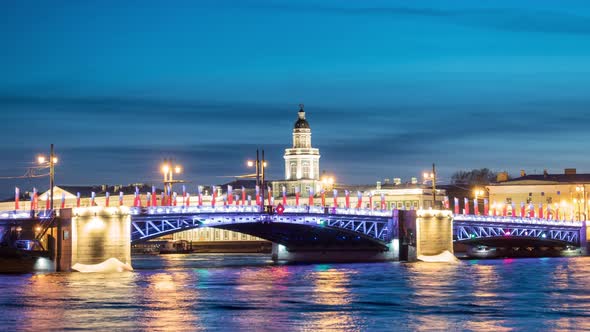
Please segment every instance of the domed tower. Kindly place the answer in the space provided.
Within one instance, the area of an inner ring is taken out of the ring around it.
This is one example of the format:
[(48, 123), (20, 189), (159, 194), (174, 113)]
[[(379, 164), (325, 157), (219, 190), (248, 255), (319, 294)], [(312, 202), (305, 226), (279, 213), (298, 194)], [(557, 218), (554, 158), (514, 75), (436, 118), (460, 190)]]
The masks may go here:
[(298, 113), (298, 117), (293, 129), (293, 142), (292, 147), (285, 150), (284, 158), (285, 160), (285, 180), (319, 180), (319, 157), (320, 159), (319, 149), (312, 148), (311, 141), (311, 129), (306, 117), (303, 104), (299, 104), (300, 108)]

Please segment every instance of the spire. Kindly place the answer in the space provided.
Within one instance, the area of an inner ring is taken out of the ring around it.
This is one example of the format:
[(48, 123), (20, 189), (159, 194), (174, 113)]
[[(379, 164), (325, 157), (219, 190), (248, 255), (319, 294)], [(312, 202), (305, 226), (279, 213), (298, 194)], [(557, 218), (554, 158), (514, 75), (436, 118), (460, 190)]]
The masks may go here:
[(305, 120), (305, 117), (304, 104), (299, 104), (300, 109), (298, 113), (299, 117), (299, 119)]

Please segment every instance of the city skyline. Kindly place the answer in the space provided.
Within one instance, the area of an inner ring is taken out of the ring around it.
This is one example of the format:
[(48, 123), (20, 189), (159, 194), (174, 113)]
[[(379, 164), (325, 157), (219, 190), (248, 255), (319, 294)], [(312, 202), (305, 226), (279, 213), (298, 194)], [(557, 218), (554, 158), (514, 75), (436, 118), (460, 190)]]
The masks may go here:
[[(417, 4), (378, 2), (361, 5), (306, 1), (296, 5), (285, 2), (214, 2), (182, 3), (172, 8), (156, 0), (141, 8), (110, 5), (96, 6), (65, 1), (28, 8), (14, 3), (2, 11), (0, 38), (10, 47), (1, 55), (0, 106), (3, 116), (0, 149), (4, 158), (0, 176), (20, 176), (38, 153), (47, 153), (51, 142), (60, 158), (56, 179), (58, 184), (119, 184), (160, 181), (159, 166), (163, 158), (174, 157), (185, 167), (183, 178), (201, 184), (222, 183), (231, 176), (249, 173), (244, 161), (254, 158), (256, 148), (266, 149), (270, 179), (283, 179), (283, 151), (288, 148), (299, 102), (305, 104), (313, 133), (313, 144), (322, 150), (321, 168), (345, 183), (373, 183), (385, 178), (418, 176), (435, 162), (442, 181), (448, 182), (453, 171), (485, 167), (517, 175), (519, 171), (560, 173), (569, 166), (587, 173), (588, 158), (584, 154), (589, 101), (583, 87), (588, 86), (590, 67), (585, 60), (590, 50), (583, 42), (590, 32), (587, 26), (589, 11), (581, 1), (562, 8), (550, 2), (511, 3), (475, 4), (465, 1), (451, 4), (434, 1)], [(35, 180), (1, 181), (7, 197), (15, 184), (46, 186), (45, 179)]]

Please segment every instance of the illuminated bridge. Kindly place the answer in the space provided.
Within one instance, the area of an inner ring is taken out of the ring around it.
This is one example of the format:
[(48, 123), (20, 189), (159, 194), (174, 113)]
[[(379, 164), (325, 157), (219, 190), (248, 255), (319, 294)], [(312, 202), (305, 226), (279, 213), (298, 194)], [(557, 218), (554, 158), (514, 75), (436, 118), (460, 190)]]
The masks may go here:
[(316, 246), (329, 247), (353, 247), (377, 250), (387, 250), (387, 244), (397, 235), (397, 223), (392, 211), (380, 211), (374, 210), (287, 206), (282, 213), (265, 213), (257, 206), (231, 206), (213, 207), (201, 206), (131, 208), (131, 242), (135, 243), (186, 230), (202, 227), (214, 227), (249, 234), (291, 248)]
[(585, 234), (584, 223), (577, 221), (563, 221), (549, 220), (537, 218), (528, 218), (493, 216), (465, 215), (454, 215), (453, 226), (454, 241), (467, 244), (472, 244), (494, 246), (527, 245), (562, 245), (579, 247), (581, 242), (585, 242)]

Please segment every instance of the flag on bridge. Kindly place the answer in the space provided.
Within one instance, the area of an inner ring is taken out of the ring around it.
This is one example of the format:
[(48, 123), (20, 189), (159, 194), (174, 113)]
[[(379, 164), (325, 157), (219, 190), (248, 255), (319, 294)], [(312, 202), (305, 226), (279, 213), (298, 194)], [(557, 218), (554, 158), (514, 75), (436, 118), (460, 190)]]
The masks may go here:
[(310, 187), (309, 190), (309, 200), (308, 204), (310, 207), (314, 206), (314, 191), (313, 187)]
[(136, 185), (135, 189), (134, 198), (134, 207), (138, 207), (142, 205), (141, 204), (139, 194), (139, 189)]
[(484, 198), (484, 215), (487, 216), (489, 215), (489, 203), (487, 198)]
[(503, 203), (502, 206), (502, 216), (506, 217), (507, 215), (507, 207), (508, 205)]
[(338, 197), (338, 193), (337, 189), (333, 189), (333, 207), (336, 208), (338, 207), (338, 203), (337, 199)]
[(215, 185), (213, 185), (212, 188), (212, 197), (211, 204), (214, 208), (215, 207), (217, 195), (217, 191)]
[(109, 201), (110, 195), (108, 191), (105, 194), (105, 207), (108, 207), (109, 205)]
[(228, 205), (232, 205), (233, 201), (233, 187), (230, 185), (228, 185), (227, 188), (227, 193)]
[(298, 206), (299, 206), (300, 190), (299, 186), (296, 186), (295, 189), (295, 205)]
[(186, 197), (185, 203), (187, 207), (190, 206), (190, 193), (188, 193), (187, 192)]
[(203, 202), (202, 195), (202, 186), (198, 185), (197, 187), (198, 195), (198, 206), (202, 206)]
[(454, 212), (455, 214), (459, 214), (460, 213), (460, 209), (459, 200), (457, 197), (454, 197)]
[(19, 205), (20, 191), (18, 187), (15, 187), (15, 210), (19, 210)]
[(146, 194), (146, 205), (147, 207), (151, 207), (152, 197), (151, 193), (148, 191)]
[(535, 216), (534, 213), (535, 215), (534, 210), (534, 204), (531, 202), (529, 205), (529, 217), (532, 218)]
[(269, 205), (273, 205), (272, 200), (272, 194), (271, 187), (269, 186), (267, 187), (268, 191), (268, 203)]
[(543, 215), (543, 204), (541, 203), (540, 202), (539, 207), (538, 218), (542, 219), (544, 218)]
[(157, 207), (157, 195), (155, 186), (152, 186), (151, 201), (152, 199), (151, 205), (155, 207), (156, 205)]
[(61, 208), (64, 209), (65, 207), (65, 201), (66, 197), (65, 196), (65, 192), (62, 192), (61, 204)]
[(444, 196), (443, 202), (444, 206), (445, 209), (449, 209), (450, 207), (449, 197), (448, 196)]
[(255, 189), (256, 197), (256, 205), (262, 205), (260, 197), (260, 189), (259, 185), (256, 185)]
[(350, 207), (350, 192), (347, 190), (345, 190), (345, 203), (346, 209), (349, 209)]
[(356, 208), (358, 209), (362, 208), (362, 193), (359, 191), (357, 191), (357, 204)]
[(244, 186), (242, 186), (241, 189), (241, 194), (242, 206), (245, 206), (246, 200), (246, 191)]
[(287, 205), (286, 188), (285, 186), (282, 186), (282, 202), (283, 206), (286, 206)]
[(464, 198), (464, 210), (465, 212), (463, 213), (467, 215), (470, 214), (469, 206), (469, 202), (468, 198)]
[(122, 206), (124, 202), (123, 201), (123, 193), (121, 190), (119, 193), (119, 206)]
[(326, 203), (325, 205), (325, 190), (322, 188), (320, 192), (321, 200), (321, 206), (324, 207), (325, 207)]
[(50, 200), (49, 193), (46, 194), (46, 199), (45, 210), (49, 210), (50, 206), (49, 207), (50, 203)]
[(371, 191), (369, 191), (369, 209), (372, 210), (373, 210), (373, 192)]
[(37, 210), (38, 208), (38, 201), (37, 192), (36, 188), (33, 188), (33, 195), (31, 197), (31, 210)]
[(380, 198), (380, 206), (381, 210), (385, 210), (386, 206), (385, 200), (385, 196), (384, 193), (381, 193)]
[(251, 206), (251, 195), (249, 195), (247, 196), (248, 206)]
[(80, 192), (77, 192), (76, 199), (76, 207), (80, 207)]

